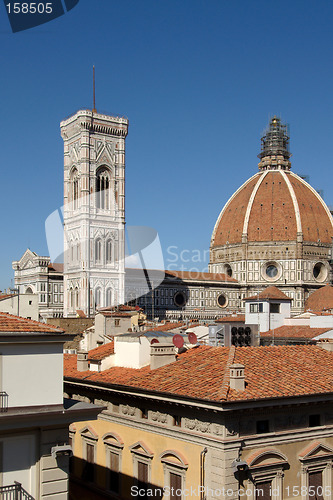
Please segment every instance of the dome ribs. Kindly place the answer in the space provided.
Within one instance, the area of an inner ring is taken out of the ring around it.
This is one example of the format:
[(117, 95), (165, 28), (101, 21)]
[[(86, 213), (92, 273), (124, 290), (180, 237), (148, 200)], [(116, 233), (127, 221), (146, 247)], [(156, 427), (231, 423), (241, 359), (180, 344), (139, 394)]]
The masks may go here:
[(325, 208), (324, 203), (317, 193), (303, 179), (293, 174), (290, 177), (290, 181), (292, 185), (299, 204), (302, 224), (303, 239), (304, 241), (313, 242), (331, 243), (333, 235), (332, 219)]
[(269, 171), (259, 187), (252, 206), (248, 226), (248, 241), (260, 242), (269, 241), (288, 241), (296, 239), (296, 219), (292, 199), (287, 185), (280, 171)]
[(230, 198), (220, 215), (214, 230), (212, 241), (215, 246), (225, 245), (227, 242), (231, 244), (241, 242), (242, 236), (242, 230), (246, 211), (252, 191), (260, 174), (257, 174), (252, 178), (239, 189), (232, 198)]

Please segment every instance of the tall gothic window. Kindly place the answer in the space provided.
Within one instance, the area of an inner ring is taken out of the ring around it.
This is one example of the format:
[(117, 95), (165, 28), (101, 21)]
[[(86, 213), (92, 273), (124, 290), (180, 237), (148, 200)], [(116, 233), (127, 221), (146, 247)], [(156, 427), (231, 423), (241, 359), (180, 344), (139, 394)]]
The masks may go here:
[(75, 166), (72, 170), (71, 175), (71, 193), (72, 209), (75, 210), (78, 208), (79, 188), (79, 178), (77, 170)]
[(99, 288), (98, 287), (95, 291), (95, 308), (100, 307), (101, 305), (101, 289)]
[(102, 243), (100, 239), (97, 239), (95, 242), (95, 262), (97, 263), (101, 263), (102, 261)]
[(112, 240), (110, 239), (109, 238), (106, 242), (106, 262), (107, 264), (111, 264), (112, 262)]
[(105, 167), (101, 167), (96, 174), (96, 204), (97, 208), (102, 209), (110, 209), (110, 171)]
[(106, 291), (106, 306), (111, 306), (112, 304), (112, 289), (110, 288), (109, 287)]

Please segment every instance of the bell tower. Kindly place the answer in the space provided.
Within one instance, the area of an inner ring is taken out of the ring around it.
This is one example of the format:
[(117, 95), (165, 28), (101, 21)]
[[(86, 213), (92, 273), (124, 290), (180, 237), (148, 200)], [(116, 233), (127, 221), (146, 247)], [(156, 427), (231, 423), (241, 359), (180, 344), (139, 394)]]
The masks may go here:
[(124, 237), (125, 215), (125, 141), (128, 131), (128, 122), (126, 118), (106, 115), (89, 110), (81, 110), (60, 123), (61, 135), (64, 141), (64, 317), (74, 317), (80, 309), (88, 316), (93, 315), (98, 307), (121, 304), (124, 300), (124, 258), (125, 254)]

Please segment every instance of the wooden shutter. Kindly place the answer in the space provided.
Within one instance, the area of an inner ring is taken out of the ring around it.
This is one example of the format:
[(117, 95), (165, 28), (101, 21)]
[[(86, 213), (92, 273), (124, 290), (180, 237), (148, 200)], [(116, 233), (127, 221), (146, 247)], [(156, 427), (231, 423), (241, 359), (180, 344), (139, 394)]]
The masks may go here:
[(114, 452), (110, 452), (110, 459), (109, 480), (109, 489), (114, 492), (118, 493), (119, 491), (119, 456), (118, 454)]
[(270, 481), (267, 481), (263, 482), (257, 483), (255, 487), (256, 491), (256, 500), (271, 500), (271, 488), (272, 482)]
[[(322, 486), (322, 472), (320, 471), (318, 472), (310, 472), (309, 475), (309, 488), (311, 487), (313, 488), (309, 491), (312, 495), (312, 490), (315, 490), (315, 494), (310, 498), (313, 500), (323, 500), (323, 496), (321, 494), (323, 489)], [(317, 493), (319, 492), (320, 494)]]
[(170, 499), (179, 500), (182, 498), (181, 494), (176, 494), (181, 492), (176, 490), (181, 490), (182, 486), (182, 477), (178, 474), (176, 474), (172, 472), (170, 472), (170, 488), (171, 490), (170, 495)]
[[(138, 461), (137, 463), (138, 467), (138, 482), (137, 484), (139, 489), (143, 489), (147, 490), (148, 484), (148, 464), (143, 462)], [(140, 498), (144, 500), (147, 498), (147, 494), (143, 496), (140, 495)]]

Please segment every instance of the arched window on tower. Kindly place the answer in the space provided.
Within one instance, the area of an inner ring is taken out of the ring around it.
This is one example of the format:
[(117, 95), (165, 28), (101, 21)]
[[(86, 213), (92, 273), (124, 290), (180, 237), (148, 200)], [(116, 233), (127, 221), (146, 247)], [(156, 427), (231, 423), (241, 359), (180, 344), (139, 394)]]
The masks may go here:
[(70, 200), (72, 203), (72, 209), (75, 210), (78, 208), (79, 190), (79, 176), (76, 168), (75, 166), (72, 170), (71, 175), (71, 189)]
[(95, 242), (95, 262), (100, 264), (102, 261), (102, 244), (101, 239), (98, 238)]
[(106, 242), (106, 264), (111, 264), (112, 262), (112, 241), (113, 240), (109, 239)]
[(110, 173), (109, 169), (105, 167), (101, 167), (96, 174), (96, 204), (97, 208), (106, 210), (110, 208)]
[(95, 309), (101, 306), (101, 289), (99, 288), (98, 287), (95, 291)]
[(106, 293), (106, 306), (111, 306), (112, 304), (112, 290), (111, 288), (107, 288)]

